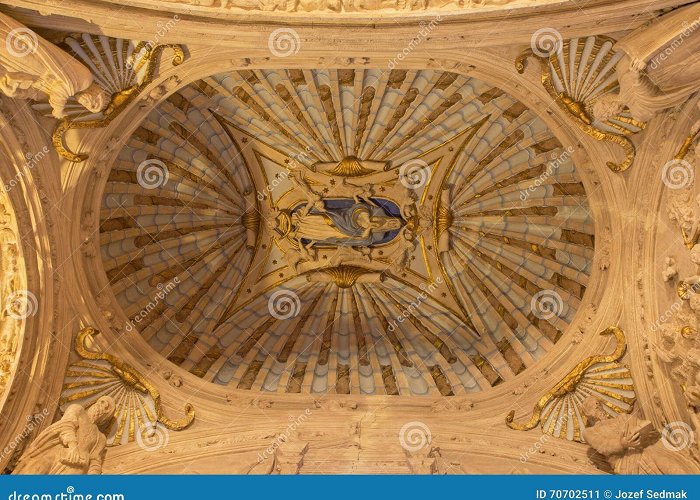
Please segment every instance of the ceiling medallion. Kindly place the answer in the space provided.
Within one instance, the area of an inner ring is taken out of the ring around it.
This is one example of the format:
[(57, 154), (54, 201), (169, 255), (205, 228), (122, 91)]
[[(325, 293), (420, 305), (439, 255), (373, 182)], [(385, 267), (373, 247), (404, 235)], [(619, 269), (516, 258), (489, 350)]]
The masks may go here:
[(103, 196), (100, 230), (102, 260), (106, 277), (126, 320), (160, 355), (201, 378), (240, 389), (279, 392), (412, 395), (457, 395), (486, 389), (518, 376), (560, 340), (581, 304), (592, 272), (594, 225), (571, 153), (532, 110), (491, 84), (459, 74), (430, 70), (332, 69), (236, 70), (205, 78), (171, 93), (137, 128), (114, 162)]
[[(300, 202), (295, 196), (284, 199), (273, 208), (274, 221), (273, 228), (280, 236), (274, 239), (292, 268), (299, 274), (312, 272), (309, 279), (319, 275), (315, 272), (342, 268), (355, 270), (364, 269), (367, 275), (379, 280), (384, 272), (390, 268), (399, 274), (415, 249), (419, 224), (414, 192), (401, 181), (398, 169), (387, 173), (384, 168), (372, 169), (378, 162), (369, 167), (356, 157), (347, 157), (330, 169), (320, 164), (310, 170), (304, 167), (289, 171), (288, 178), (305, 199)], [(386, 246), (393, 259), (393, 264), (372, 257), (372, 250)], [(347, 283), (347, 272), (326, 272), (338, 285)]]

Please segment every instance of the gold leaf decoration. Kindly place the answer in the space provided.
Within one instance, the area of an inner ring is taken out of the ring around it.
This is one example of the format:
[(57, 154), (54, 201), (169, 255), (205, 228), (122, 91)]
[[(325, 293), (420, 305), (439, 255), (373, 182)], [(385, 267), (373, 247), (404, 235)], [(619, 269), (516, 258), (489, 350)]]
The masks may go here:
[(691, 132), (685, 139), (681, 147), (677, 153), (673, 158), (678, 161), (684, 160), (693, 144), (700, 135), (700, 127), (696, 130)]
[(87, 340), (100, 333), (96, 329), (88, 327), (81, 330), (76, 338), (75, 351), (82, 359), (70, 365), (66, 374), (60, 404), (63, 411), (71, 404), (77, 403), (87, 407), (94, 403), (99, 397), (107, 395), (112, 396), (116, 403), (115, 417), (106, 431), (108, 445), (113, 446), (137, 440), (137, 432), (144, 433), (154, 429), (159, 425), (171, 430), (184, 430), (194, 421), (195, 413), (192, 404), (185, 404), (185, 417), (174, 421), (164, 414), (158, 390), (142, 375), (127, 363), (109, 354), (89, 350), (86, 344)]
[(335, 175), (343, 177), (355, 177), (364, 176), (373, 173), (374, 170), (364, 167), (358, 158), (354, 156), (348, 156), (339, 162), (331, 169), (325, 171), (323, 172), (329, 175)]
[(623, 54), (613, 50), (614, 40), (604, 36), (590, 36), (585, 38), (576, 38), (564, 41), (561, 49), (545, 57), (535, 55), (531, 49), (527, 49), (516, 58), (515, 66), (519, 73), (524, 73), (528, 57), (536, 57), (541, 67), (541, 81), (546, 90), (561, 108), (570, 115), (578, 127), (596, 140), (616, 143), (624, 150), (625, 158), (621, 163), (607, 162), (607, 166), (614, 172), (626, 171), (632, 165), (635, 155), (635, 148), (628, 136), (639, 132), (645, 128), (645, 123), (633, 119), (627, 109), (604, 121), (596, 120), (589, 112), (590, 105), (597, 99), (620, 88), (615, 73), (615, 66)]
[(331, 281), (341, 288), (350, 288), (357, 282), (360, 277), (366, 274), (375, 274), (375, 271), (366, 269), (358, 266), (348, 265), (340, 265), (340, 266), (324, 268), (317, 271), (328, 275)]
[[(93, 129), (105, 127), (129, 105), (152, 81), (163, 50), (170, 48), (175, 52), (172, 59), (173, 67), (181, 64), (185, 57), (182, 46), (173, 44), (153, 45), (149, 43), (118, 39), (104, 36), (83, 34), (82, 36), (68, 37), (64, 43), (72, 54), (92, 70), (96, 82), (111, 99), (105, 110), (98, 113), (90, 113), (76, 103), (69, 102), (67, 110), (68, 115), (57, 124), (52, 136), (52, 142), (59, 155), (72, 162), (81, 162), (87, 159), (87, 155), (71, 151), (65, 144), (64, 137), (70, 129)], [(40, 111), (43, 105), (34, 107)]]
[(600, 400), (609, 414), (628, 413), (632, 411), (636, 397), (629, 368), (618, 362), (627, 350), (623, 331), (616, 327), (609, 327), (599, 335), (615, 335), (616, 347), (612, 354), (592, 356), (585, 359), (573, 369), (556, 385), (552, 389), (542, 396), (535, 406), (530, 421), (520, 424), (514, 422), (515, 411), (511, 411), (506, 418), (506, 423), (510, 428), (518, 430), (530, 430), (540, 424), (543, 432), (552, 436), (582, 442), (582, 430), (585, 426), (585, 421), (580, 409), (582, 404), (588, 397), (593, 396)]

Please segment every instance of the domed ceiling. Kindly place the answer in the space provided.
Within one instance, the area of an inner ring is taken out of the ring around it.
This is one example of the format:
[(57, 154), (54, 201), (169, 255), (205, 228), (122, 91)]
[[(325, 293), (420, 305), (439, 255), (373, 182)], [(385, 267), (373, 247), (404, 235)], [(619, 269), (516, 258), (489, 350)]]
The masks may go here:
[(111, 171), (103, 197), (100, 229), (103, 266), (114, 294), (128, 320), (126, 332), (141, 335), (155, 351), (191, 373), (218, 384), (256, 391), (409, 395), (450, 395), (487, 389), (522, 373), (558, 341), (575, 315), (587, 287), (594, 251), (594, 226), (570, 152), (532, 111), (498, 88), (474, 78), (433, 70), (289, 70), (239, 70), (203, 79), (177, 91), (154, 109), (123, 147)]

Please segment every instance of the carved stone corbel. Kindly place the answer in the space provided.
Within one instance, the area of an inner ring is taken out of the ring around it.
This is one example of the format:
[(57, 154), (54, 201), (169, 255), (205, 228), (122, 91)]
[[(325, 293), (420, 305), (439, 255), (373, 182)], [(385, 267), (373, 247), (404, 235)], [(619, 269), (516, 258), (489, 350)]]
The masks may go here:
[(106, 105), (105, 96), (100, 87), (94, 83), (94, 78), (89, 69), (67, 53), (38, 35), (33, 31), (10, 17), (0, 13), (0, 37), (7, 42), (0, 45), (0, 90), (9, 97), (39, 100), (48, 99), (52, 115), (56, 118), (63, 118), (66, 114), (65, 108), (70, 98), (74, 98), (84, 111), (100, 112)]

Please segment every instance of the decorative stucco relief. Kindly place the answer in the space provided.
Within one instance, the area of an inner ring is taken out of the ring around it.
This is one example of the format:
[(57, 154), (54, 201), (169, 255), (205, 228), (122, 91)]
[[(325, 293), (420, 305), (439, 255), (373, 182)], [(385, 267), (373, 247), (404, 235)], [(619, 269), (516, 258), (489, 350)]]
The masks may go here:
[(116, 406), (112, 412), (114, 416), (105, 430), (107, 446), (113, 446), (129, 442), (137, 441), (147, 447), (151, 441), (158, 441), (167, 430), (181, 430), (186, 428), (194, 421), (195, 413), (191, 404), (185, 404), (185, 417), (174, 421), (165, 415), (160, 398), (160, 394), (154, 385), (130, 365), (110, 354), (97, 351), (89, 346), (99, 332), (92, 328), (84, 328), (78, 334), (75, 344), (75, 351), (79, 358), (70, 365), (66, 374), (60, 406), (67, 412), (76, 402), (88, 407), (104, 396), (116, 397)]
[(616, 342), (615, 350), (610, 355), (600, 355), (588, 357), (577, 365), (554, 387), (543, 396), (535, 406), (533, 414), (528, 422), (521, 424), (514, 423), (514, 410), (506, 418), (506, 424), (513, 429), (522, 430), (530, 430), (540, 424), (544, 433), (570, 440), (582, 442), (583, 438), (581, 433), (586, 421), (582, 406), (587, 397), (594, 397), (601, 401), (606, 413), (613, 416), (619, 413), (631, 413), (636, 399), (631, 373), (628, 367), (617, 362), (624, 356), (626, 349), (624, 333), (618, 327), (608, 327), (600, 335), (614, 335)]
[(0, 192), (0, 268), (2, 272), (0, 276), (0, 317), (0, 401), (4, 394), (14, 372), (23, 326), (23, 320), (26, 316), (28, 307), (35, 307), (37, 304), (30, 304), (27, 300), (29, 291), (22, 290), (24, 281), (23, 270), (20, 264), (21, 257), (19, 253), (18, 237), (15, 218), (7, 197), (4, 192)]
[[(261, 11), (266, 12), (276, 11), (285, 12), (355, 12), (392, 11), (407, 12), (433, 10), (456, 11), (466, 9), (473, 9), (509, 6), (525, 6), (535, 4), (536, 0), (161, 0), (164, 6), (168, 4), (188, 5), (219, 10)], [(136, 5), (140, 2), (131, 2)]]
[(0, 45), (0, 91), (11, 97), (24, 99), (41, 100), (48, 98), (48, 104), (51, 114), (58, 119), (66, 116), (66, 107), (69, 99), (74, 98), (76, 105), (93, 112), (99, 112), (106, 104), (106, 97), (99, 86), (94, 83), (93, 75), (87, 67), (53, 44), (42, 38), (30, 29), (8, 16), (0, 13), (0, 38), (6, 42)]

